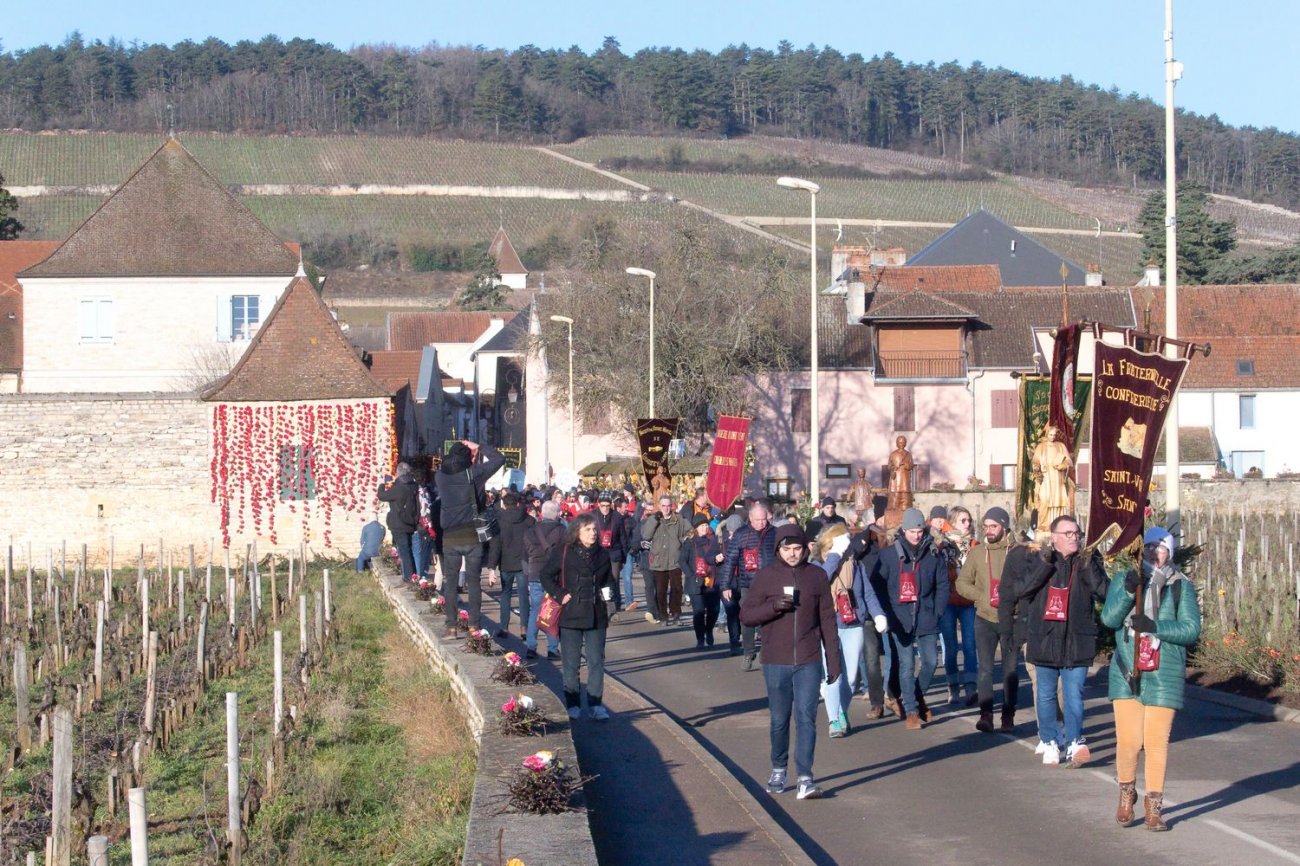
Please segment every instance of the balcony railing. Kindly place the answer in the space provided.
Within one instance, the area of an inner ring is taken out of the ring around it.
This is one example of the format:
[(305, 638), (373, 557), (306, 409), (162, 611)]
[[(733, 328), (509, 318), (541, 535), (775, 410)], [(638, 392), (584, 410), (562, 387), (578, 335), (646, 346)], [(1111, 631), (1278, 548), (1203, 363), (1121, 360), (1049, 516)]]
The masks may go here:
[(938, 350), (895, 350), (877, 352), (876, 376), (880, 379), (907, 380), (961, 379), (966, 375), (964, 352), (957, 350), (944, 351)]

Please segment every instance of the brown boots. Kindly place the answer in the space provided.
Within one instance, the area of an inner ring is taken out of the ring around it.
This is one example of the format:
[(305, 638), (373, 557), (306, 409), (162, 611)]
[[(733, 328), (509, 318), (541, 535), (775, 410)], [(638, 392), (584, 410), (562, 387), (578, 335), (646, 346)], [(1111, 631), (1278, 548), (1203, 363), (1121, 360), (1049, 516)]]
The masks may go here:
[(905, 721), (905, 727), (909, 730), (920, 730), (923, 726), (921, 717), (917, 713), (913, 713), (906, 716)]
[(976, 729), (981, 732), (988, 733), (993, 732), (993, 716), (991, 712), (981, 712), (978, 720), (976, 724)]
[(1145, 826), (1148, 831), (1168, 831), (1168, 826), (1161, 816), (1163, 792), (1150, 792), (1145, 797), (1144, 803), (1145, 811)]
[(1001, 715), (1001, 722), (999, 730), (1005, 733), (1014, 733), (1015, 727), (1014, 717), (1016, 712), (1015, 708), (1003, 708)]
[(1132, 782), (1119, 782), (1119, 802), (1115, 817), (1116, 822), (1121, 826), (1128, 827), (1134, 819), (1134, 808), (1137, 800), (1136, 781)]

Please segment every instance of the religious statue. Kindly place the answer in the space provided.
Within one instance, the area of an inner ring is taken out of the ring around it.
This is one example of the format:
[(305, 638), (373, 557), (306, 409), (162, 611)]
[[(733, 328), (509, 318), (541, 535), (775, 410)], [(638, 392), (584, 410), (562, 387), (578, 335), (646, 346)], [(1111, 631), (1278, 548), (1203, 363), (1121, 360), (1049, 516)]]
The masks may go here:
[(913, 506), (912, 483), (912, 472), (914, 464), (911, 454), (906, 448), (907, 438), (901, 435), (896, 438), (896, 448), (890, 455), (888, 463), (889, 475), (888, 509), (901, 511)]
[(1049, 533), (1052, 521), (1063, 515), (1073, 513), (1075, 486), (1068, 474), (1073, 462), (1068, 447), (1060, 441), (1058, 427), (1049, 424), (1045, 429), (1031, 456), (1032, 473), (1035, 480), (1035, 499), (1038, 515), (1037, 531), (1040, 536)]
[(671, 495), (671, 481), (663, 464), (656, 465), (654, 474), (650, 481), (650, 485), (655, 503), (663, 496)]
[(855, 510), (864, 523), (871, 522), (866, 519), (872, 512), (874, 489), (866, 479), (866, 468), (858, 468), (857, 473), (857, 480), (849, 487), (849, 493)]

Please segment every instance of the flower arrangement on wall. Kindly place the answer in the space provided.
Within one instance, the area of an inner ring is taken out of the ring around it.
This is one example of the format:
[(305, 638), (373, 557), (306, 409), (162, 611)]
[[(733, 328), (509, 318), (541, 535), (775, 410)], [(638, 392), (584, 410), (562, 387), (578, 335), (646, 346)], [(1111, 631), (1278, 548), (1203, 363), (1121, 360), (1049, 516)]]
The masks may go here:
[(384, 473), (393, 471), (392, 412), (372, 402), (348, 403), (215, 404), (212, 419), (211, 501), (220, 505), (220, 523), (223, 546), (229, 546), (231, 534), (249, 531), (277, 543), (277, 505), (286, 501), (289, 512), (301, 521), (304, 539), (310, 540), (312, 511), (318, 511), (323, 525), (323, 544), (332, 547), (332, 525), (336, 511), (360, 515), (374, 512), (378, 505), (375, 491)]

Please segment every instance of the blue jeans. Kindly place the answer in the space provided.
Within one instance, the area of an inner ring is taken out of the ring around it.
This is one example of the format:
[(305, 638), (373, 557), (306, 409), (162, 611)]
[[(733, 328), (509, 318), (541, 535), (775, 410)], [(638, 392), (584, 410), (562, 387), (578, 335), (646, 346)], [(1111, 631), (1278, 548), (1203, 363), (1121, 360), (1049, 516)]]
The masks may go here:
[[(958, 688), (964, 685), (973, 687), (977, 683), (978, 661), (975, 633), (976, 610), (974, 606), (956, 606), (949, 604), (940, 620), (940, 627), (944, 643), (944, 664), (947, 684), (950, 688)], [(957, 628), (960, 623), (961, 641), (960, 647), (963, 657), (964, 676), (958, 671), (957, 658), (958, 647)]]
[[(521, 618), (525, 625), (525, 644), (527, 649), (536, 651), (539, 631), (536, 620), (536, 612), (540, 610), (544, 593), (544, 588), (540, 581), (528, 581), (526, 593), (528, 599), (530, 614), (526, 616), (523, 612), (523, 600), (525, 593), (521, 586), (520, 596)], [(548, 644), (554, 643), (547, 636)]]
[(930, 686), (937, 664), (937, 635), (932, 634), (919, 636), (891, 631), (888, 635), (890, 641), (892, 663), (897, 665), (901, 701), (907, 715), (918, 713), (918, 697), (923, 696)]
[[(841, 667), (843, 672), (840, 678), (832, 684), (821, 684), (821, 692), (829, 722), (836, 722), (849, 704), (858, 681), (863, 651), (864, 628), (861, 624), (838, 627), (838, 635), (841, 647)], [(823, 659), (825, 659), (825, 649), (823, 645)]]
[(529, 621), (530, 601), (522, 571), (507, 571), (503, 570), (501, 574), (501, 591), (499, 603), (500, 611), (500, 629), (508, 632), (511, 618), (511, 606), (514, 594), (514, 588), (518, 583), (519, 591), (519, 619), (522, 625)]
[(601, 705), (603, 692), (603, 675), (606, 629), (602, 627), (589, 629), (562, 628), (560, 635), (563, 685), (566, 709), (580, 706), (580, 686), (579, 669), (581, 662), (585, 657), (588, 672), (587, 683), (588, 708)]
[(770, 717), (771, 766), (775, 769), (786, 769), (789, 757), (789, 735), (792, 713), (796, 724), (795, 765), (797, 777), (812, 777), (816, 735), (816, 718), (819, 690), (824, 678), (822, 665), (819, 661), (797, 665), (782, 665), (766, 664), (762, 666), (768, 694)]
[[(1039, 735), (1041, 742), (1054, 743), (1063, 748), (1082, 739), (1082, 726), (1084, 707), (1082, 694), (1088, 670), (1086, 666), (1060, 668), (1037, 665), (1036, 670), (1035, 698)], [(1062, 691), (1065, 725), (1063, 740), (1057, 720), (1057, 694), (1058, 680)]]
[(398, 553), (403, 580), (409, 580), (415, 573), (415, 562), (412, 547), (412, 533), (393, 531), (393, 543)]
[(414, 564), (414, 574), (421, 578), (426, 578), (434, 547), (433, 539), (427, 537), (418, 530), (411, 537)]
[(635, 556), (629, 555), (623, 562), (621, 571), (622, 591), (623, 595), (622, 604), (625, 607), (633, 603), (635, 599), (633, 583), (633, 573), (636, 560)]

